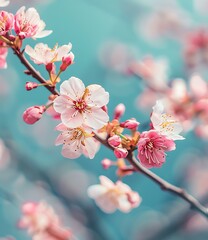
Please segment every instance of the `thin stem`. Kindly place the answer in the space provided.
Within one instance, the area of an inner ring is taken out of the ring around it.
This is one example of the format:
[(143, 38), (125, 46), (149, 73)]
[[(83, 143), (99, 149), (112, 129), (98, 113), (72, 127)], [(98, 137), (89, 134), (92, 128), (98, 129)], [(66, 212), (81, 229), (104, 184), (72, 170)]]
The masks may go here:
[[(198, 200), (188, 193), (183, 189), (171, 184), (160, 177), (148, 169), (142, 166), (139, 162), (134, 156), (132, 152), (129, 152), (128, 156), (126, 158), (132, 166), (134, 166), (136, 170), (144, 175), (160, 186), (162, 190), (171, 192), (171, 193), (176, 195), (183, 199), (191, 205), (191, 209), (192, 208), (196, 210), (206, 217), (208, 217), (208, 208), (204, 207)], [(112, 150), (114, 149), (107, 143), (107, 141), (102, 139), (95, 135), (95, 139), (99, 141), (99, 142)]]
[[(176, 195), (183, 199), (190, 204), (192, 208), (196, 210), (206, 217), (208, 217), (208, 209), (201, 204), (198, 200), (188, 193), (183, 189), (171, 184), (160, 177), (146, 168), (142, 166), (134, 156), (131, 150), (126, 158), (132, 166), (134, 166), (136, 170), (143, 174), (161, 187), (162, 190), (171, 192), (171, 193)], [(35, 69), (27, 60), (22, 52), (15, 48), (13, 48), (14, 53), (15, 53), (21, 62), (28, 70), (34, 78), (38, 80), (39, 82), (44, 84), (47, 82)], [(107, 142), (107, 141), (100, 138), (96, 135), (93, 137), (97, 140), (103, 145), (112, 150), (114, 150)], [(58, 91), (54, 88), (47, 85), (45, 86), (52, 94), (56, 95), (60, 95)]]

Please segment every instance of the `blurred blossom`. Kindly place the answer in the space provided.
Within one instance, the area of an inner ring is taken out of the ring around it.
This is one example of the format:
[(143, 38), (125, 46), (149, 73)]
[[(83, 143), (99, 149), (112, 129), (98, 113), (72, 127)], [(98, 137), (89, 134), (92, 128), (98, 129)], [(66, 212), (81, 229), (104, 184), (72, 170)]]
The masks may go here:
[(122, 73), (128, 73), (128, 69), (129, 63), (133, 61), (135, 58), (135, 52), (137, 52), (137, 50), (130, 46), (126, 44), (120, 42), (112, 41), (108, 41), (110, 42), (106, 42), (102, 47), (99, 53), (99, 58), (102, 65), (109, 69)]
[[(161, 39), (164, 37), (170, 37), (179, 40), (189, 28), (191, 22), (187, 12), (175, 4), (168, 4), (168, 3), (161, 6), (160, 4), (160, 7), (155, 9), (147, 15), (142, 18), (140, 16), (135, 23), (135, 29), (138, 34), (141, 34), (145, 36), (148, 40), (153, 42), (154, 40)], [(164, 3), (163, 1), (162, 4)]]
[(9, 163), (10, 161), (10, 154), (9, 150), (5, 145), (2, 139), (0, 139), (0, 170), (4, 169)]
[(208, 0), (194, 0), (194, 6), (195, 10), (199, 12), (199, 14), (207, 15), (208, 7)]
[(143, 79), (148, 86), (153, 89), (162, 91), (166, 89), (167, 88), (168, 78), (168, 67), (169, 69), (168, 63), (166, 59), (155, 59), (151, 56), (147, 56), (141, 61), (136, 62), (131, 62), (129, 65), (129, 71), (136, 75), (137, 76)]

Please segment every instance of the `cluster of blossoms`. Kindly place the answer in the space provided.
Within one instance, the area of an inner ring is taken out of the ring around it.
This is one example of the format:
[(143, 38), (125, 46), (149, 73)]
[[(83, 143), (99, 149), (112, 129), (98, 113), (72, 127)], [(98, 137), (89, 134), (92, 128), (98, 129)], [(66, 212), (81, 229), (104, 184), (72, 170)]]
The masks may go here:
[[(164, 108), (160, 100), (154, 105), (151, 117), (150, 129), (142, 132), (137, 131), (140, 125), (136, 118), (131, 118), (124, 121), (120, 121), (125, 111), (125, 105), (119, 104), (115, 109), (113, 119), (110, 121), (108, 114), (107, 105), (109, 101), (109, 93), (101, 86), (97, 84), (92, 84), (86, 87), (80, 78), (71, 77), (67, 80), (63, 81), (60, 86), (60, 92), (56, 91), (56, 86), (61, 80), (61, 73), (74, 63), (74, 55), (71, 51), (72, 47), (71, 43), (61, 46), (55, 45), (52, 49), (46, 44), (38, 43), (34, 48), (28, 45), (22, 50), (23, 42), (25, 38), (41, 38), (49, 35), (52, 31), (44, 31), (45, 23), (41, 20), (37, 11), (33, 8), (26, 9), (22, 6), (15, 15), (4, 11), (0, 11), (0, 18), (1, 24), (0, 33), (0, 37), (3, 47), (11, 48), (21, 61), (28, 68), (24, 73), (35, 78), (41, 83), (31, 82), (26, 82), (25, 88), (28, 92), (44, 85), (51, 93), (49, 97), (49, 101), (46, 105), (28, 107), (23, 114), (23, 120), (28, 124), (33, 124), (40, 120), (46, 111), (55, 119), (60, 120), (60, 124), (55, 129), (61, 132), (57, 138), (55, 144), (62, 145), (62, 155), (67, 158), (74, 159), (79, 157), (83, 154), (91, 159), (94, 158), (99, 146), (98, 142), (104, 142), (105, 145), (112, 149), (117, 160), (113, 161), (105, 159), (101, 162), (105, 170), (112, 166), (116, 166), (119, 180), (114, 183), (105, 176), (100, 176), (100, 184), (94, 185), (89, 187), (88, 192), (89, 196), (94, 199), (99, 207), (106, 212), (110, 213), (118, 209), (123, 212), (128, 212), (139, 205), (141, 201), (141, 197), (128, 186), (122, 182), (122, 178), (136, 171), (132, 165), (127, 165), (125, 161), (136, 151), (138, 160), (142, 165), (148, 168), (156, 167), (160, 167), (166, 162), (166, 152), (175, 150), (175, 140), (180, 140), (185, 139), (179, 135), (182, 130), (180, 123), (171, 115), (164, 113)], [(56, 240), (65, 240), (70, 238), (71, 232), (62, 228), (58, 218), (50, 207), (43, 203), (26, 203), (23, 207), (23, 217), (19, 224), (20, 228), (27, 228), (29, 232), (33, 236), (33, 240), (41, 240), (45, 239)], [(31, 66), (24, 56), (24, 52), (29, 55), (34, 64), (39, 65), (44, 65), (48, 76), (47, 81)], [(154, 75), (147, 70), (143, 72), (144, 77), (148, 75), (150, 80)], [(61, 62), (57, 71), (57, 62)], [(130, 134), (125, 133), (126, 129)], [(14, 30), (15, 36), (11, 31)], [(153, 62), (149, 61), (153, 66)], [(3, 54), (6, 56), (7, 52)]]
[(45, 203), (42, 202), (38, 203), (30, 202), (26, 202), (22, 207), (22, 211), (23, 215), (21, 219), (18, 224), (20, 228), (24, 228), (27, 229), (33, 240), (67, 240), (72, 239), (72, 232), (69, 230), (62, 227), (62, 224), (52, 208)]

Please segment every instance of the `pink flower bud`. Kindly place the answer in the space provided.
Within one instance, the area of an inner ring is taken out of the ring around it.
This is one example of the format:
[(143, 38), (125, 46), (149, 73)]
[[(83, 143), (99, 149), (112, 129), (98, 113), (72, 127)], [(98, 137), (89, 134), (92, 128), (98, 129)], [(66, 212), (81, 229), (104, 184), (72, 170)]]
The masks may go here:
[(33, 124), (39, 120), (41, 119), (42, 115), (45, 111), (46, 110), (45, 106), (33, 106), (29, 108), (24, 111), (23, 115), (23, 119), (25, 123), (29, 124)]
[(55, 73), (55, 64), (53, 63), (47, 63), (49, 64), (45, 65), (46, 70), (50, 73)]
[(29, 91), (38, 87), (38, 84), (34, 82), (26, 82), (25, 88), (28, 92)]
[(138, 126), (139, 124), (140, 123), (135, 120), (137, 119), (131, 118), (133, 119), (129, 119), (124, 122), (123, 122), (119, 125), (124, 128), (131, 129), (136, 129)]
[(106, 169), (110, 168), (112, 165), (112, 161), (106, 158), (102, 160), (101, 163), (103, 168)]
[(127, 149), (123, 148), (115, 148), (114, 153), (117, 158), (125, 158), (128, 154), (128, 153)]
[(5, 11), (0, 11), (0, 20), (1, 24), (0, 33), (1, 36), (6, 34), (8, 32), (13, 28), (14, 18), (13, 14), (9, 13)]
[(108, 142), (110, 146), (114, 147), (118, 147), (121, 143), (121, 138), (117, 135), (113, 135), (112, 137), (108, 138)]
[(63, 71), (64, 71), (73, 63), (74, 59), (74, 55), (71, 51), (68, 55), (62, 58), (62, 65), (60, 66), (60, 70)]
[(114, 119), (120, 119), (125, 112), (125, 105), (121, 103), (117, 105), (114, 111)]

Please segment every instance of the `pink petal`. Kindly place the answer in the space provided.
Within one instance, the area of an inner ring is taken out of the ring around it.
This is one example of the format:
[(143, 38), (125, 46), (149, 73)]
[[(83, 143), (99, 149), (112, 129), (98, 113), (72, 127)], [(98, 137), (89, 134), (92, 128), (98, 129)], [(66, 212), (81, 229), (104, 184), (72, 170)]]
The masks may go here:
[(82, 154), (81, 145), (80, 147), (80, 142), (78, 141), (72, 141), (68, 144), (65, 144), (62, 149), (62, 155), (67, 158), (74, 159), (78, 158)]
[(93, 185), (88, 188), (87, 192), (89, 197), (95, 199), (101, 195), (105, 194), (107, 190), (106, 189), (104, 186), (97, 184), (98, 185)]
[(98, 145), (95, 143), (94, 139), (89, 137), (90, 138), (86, 138), (84, 142), (85, 144), (85, 149), (87, 152), (90, 159), (93, 159), (98, 149)]

